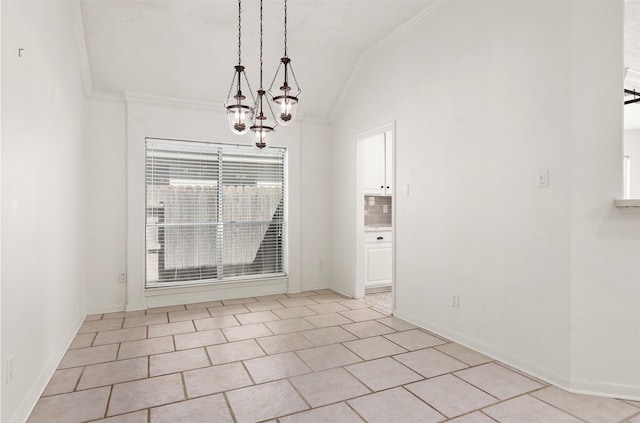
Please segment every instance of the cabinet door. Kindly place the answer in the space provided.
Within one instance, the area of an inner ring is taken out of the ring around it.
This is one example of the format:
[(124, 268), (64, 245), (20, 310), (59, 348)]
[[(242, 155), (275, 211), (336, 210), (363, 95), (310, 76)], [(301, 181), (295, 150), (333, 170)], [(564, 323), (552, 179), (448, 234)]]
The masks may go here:
[(385, 243), (381, 244), (366, 245), (366, 265), (367, 269), (366, 280), (366, 286), (373, 286), (389, 284), (392, 282), (392, 248), (391, 243)]
[(363, 156), (364, 164), (363, 169), (364, 173), (363, 178), (363, 188), (365, 194), (384, 195), (385, 191), (385, 134), (379, 134), (363, 140)]
[(390, 130), (385, 133), (385, 195), (393, 195), (393, 134)]

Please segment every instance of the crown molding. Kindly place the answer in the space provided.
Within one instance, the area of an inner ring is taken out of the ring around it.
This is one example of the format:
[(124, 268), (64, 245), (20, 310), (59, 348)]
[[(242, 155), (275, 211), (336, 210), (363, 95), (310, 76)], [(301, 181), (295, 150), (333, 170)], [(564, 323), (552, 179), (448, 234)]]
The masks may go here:
[(412, 29), (442, 6), (447, 0), (437, 0), (428, 7), (405, 23), (393, 32), (371, 46), (361, 53), (356, 63), (350, 72), (347, 79), (343, 85), (339, 95), (328, 116), (328, 121), (333, 123), (337, 111), (347, 98), (347, 93), (351, 88), (355, 81), (356, 77), (360, 72), (369, 57), (376, 54), (382, 48), (393, 42)]
[(80, 70), (85, 96), (90, 96), (93, 92), (93, 88), (89, 64), (88, 55), (84, 30), (84, 26), (82, 18), (82, 12), (80, 0), (76, 0), (71, 3), (73, 23), (77, 46), (78, 49)]
[(152, 95), (139, 93), (126, 92), (123, 96), (124, 100), (127, 104), (141, 104), (176, 107), (214, 111), (224, 113), (226, 109), (222, 103), (210, 102), (202, 100), (196, 100), (176, 97)]
[(325, 117), (321, 116), (299, 113), (297, 114), (297, 118), (296, 120), (300, 123), (306, 123), (322, 125), (329, 126), (330, 124), (329, 120)]
[(90, 100), (110, 101), (119, 102), (123, 102), (125, 101), (122, 95), (108, 92), (93, 91), (86, 95), (86, 98)]

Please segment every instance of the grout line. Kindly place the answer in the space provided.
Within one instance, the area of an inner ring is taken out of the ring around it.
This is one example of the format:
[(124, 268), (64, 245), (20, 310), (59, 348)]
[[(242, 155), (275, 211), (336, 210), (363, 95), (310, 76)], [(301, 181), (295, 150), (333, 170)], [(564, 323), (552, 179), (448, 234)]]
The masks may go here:
[(237, 423), (237, 418), (236, 420), (235, 414), (232, 408), (229, 400), (226, 393), (230, 391), (225, 391), (223, 392), (222, 393), (223, 397), (229, 411), (231, 417), (234, 423)]
[(526, 395), (547, 405), (566, 414), (570, 415), (585, 423), (589, 423), (588, 421), (572, 413), (544, 400), (540, 398), (530, 395), (531, 394), (538, 391), (545, 389), (548, 386), (544, 386), (540, 388), (526, 393), (527, 394), (520, 395), (522, 396)]
[[(235, 341), (233, 342), (239, 342), (254, 341), (265, 355), (262, 357), (271, 357), (278, 354), (292, 353), (303, 363), (310, 368), (310, 373), (304, 373), (299, 375), (282, 377), (274, 380), (269, 380), (261, 383), (257, 383), (248, 369), (245, 362), (251, 359), (233, 361), (226, 363), (213, 364), (212, 356), (210, 354), (208, 348), (219, 345), (227, 345), (231, 344), (224, 332), (223, 328), (215, 328), (212, 330), (218, 330), (222, 336), (224, 342), (207, 345), (202, 345), (177, 351), (176, 336), (181, 334), (170, 334), (174, 350), (155, 353), (149, 353), (145, 355), (136, 357), (130, 357), (125, 360), (139, 359), (143, 357), (147, 359), (146, 378), (131, 381), (119, 382), (117, 384), (152, 379), (151, 375), (150, 360), (152, 356), (166, 354), (178, 351), (186, 351), (200, 349), (204, 349), (207, 359), (207, 364), (203, 367), (199, 367), (178, 371), (156, 376), (159, 377), (180, 374), (183, 391), (184, 399), (179, 401), (160, 405), (163, 406), (186, 401), (190, 399), (187, 394), (185, 375), (186, 371), (203, 369), (240, 362), (252, 385), (250, 385), (221, 392), (228, 410), (234, 422), (238, 422), (230, 403), (227, 393), (234, 390), (255, 386), (259, 386), (278, 381), (286, 380), (309, 408), (301, 411), (289, 414), (287, 416), (316, 410), (319, 408), (344, 403), (357, 415), (362, 418), (362, 417), (347, 401), (376, 394), (394, 389), (401, 388), (416, 397), (423, 403), (427, 404), (444, 416), (438, 409), (422, 399), (408, 389), (407, 386), (440, 377), (450, 375), (479, 391), (495, 399), (496, 402), (479, 409), (471, 410), (455, 418), (466, 416), (473, 413), (479, 413), (492, 421), (496, 421), (484, 411), (491, 407), (519, 398), (527, 397), (531, 399), (536, 400), (565, 414), (570, 415), (582, 422), (587, 421), (583, 418), (581, 418), (562, 408), (535, 396), (535, 394), (553, 385), (541, 381), (536, 378), (489, 357), (490, 361), (472, 365), (458, 358), (454, 355), (438, 348), (455, 343), (436, 335), (428, 331), (418, 327), (411, 328), (403, 330), (398, 330), (379, 321), (393, 316), (387, 316), (377, 319), (373, 319), (352, 323), (339, 324), (318, 328), (305, 318), (310, 316), (302, 316), (290, 317), (273, 321), (275, 322), (293, 319), (298, 319), (302, 322), (305, 322), (316, 328), (308, 331), (338, 328), (343, 331), (353, 334), (358, 339), (351, 341), (335, 341), (328, 344), (318, 345), (314, 343), (304, 335), (304, 329), (278, 334), (271, 330), (267, 324), (272, 322), (259, 322), (254, 324), (261, 324), (271, 335), (262, 336)], [(299, 376), (312, 375), (332, 369), (341, 369), (352, 378), (362, 384), (369, 392), (352, 398), (345, 399), (316, 407), (312, 407), (291, 381), (292, 378)], [(542, 385), (541, 387), (532, 390), (503, 400), (498, 398), (481, 388), (455, 374), (459, 372), (487, 365), (488, 364), (495, 364), (508, 371)], [(398, 333), (408, 332), (415, 329), (441, 340), (445, 343), (396, 354), (375, 358), (367, 359), (345, 346), (345, 343), (377, 337), (384, 339), (404, 349), (408, 349), (386, 337)], [(346, 368), (349, 366), (368, 363), (385, 358), (389, 358), (420, 377), (419, 380), (409, 382), (377, 391), (375, 391)], [(456, 370), (428, 378), (417, 372), (407, 365), (399, 361), (396, 357), (400, 355), (429, 349), (435, 350), (446, 356), (465, 364), (467, 368)], [(346, 349), (363, 360), (358, 362), (316, 371), (313, 370), (299, 354), (299, 352), (329, 346), (339, 346)], [(284, 335), (293, 335), (296, 334), (301, 336), (313, 345), (307, 348), (300, 348), (269, 355), (258, 339), (263, 338), (271, 338)], [(72, 391), (48, 396), (51, 397), (65, 395), (76, 392), (80, 392), (92, 389), (104, 388), (109, 387), (109, 394), (105, 410), (103, 416), (106, 417), (109, 409), (112, 395), (116, 384), (110, 384), (108, 385), (89, 388), (78, 391), (79, 384), (83, 377), (87, 367), (97, 365), (121, 362), (120, 357), (121, 349), (124, 343), (130, 341), (123, 341), (100, 345), (100, 347), (117, 344), (115, 359), (109, 361), (98, 363), (86, 364), (59, 370), (64, 370), (77, 368), (81, 368), (80, 374), (75, 382)], [(394, 332), (390, 334), (384, 334), (360, 337), (345, 329), (344, 326), (349, 325), (375, 323), (384, 325)], [(636, 412), (623, 420), (623, 423), (640, 416), (640, 406), (626, 401), (616, 399), (616, 401), (636, 408)], [(244, 312), (234, 313), (229, 315), (217, 316), (213, 316), (211, 311), (207, 306), (205, 309), (210, 316), (219, 318), (230, 316), (239, 324), (236, 327), (242, 328), (252, 324), (242, 325), (237, 318), (237, 314), (244, 314)], [(339, 312), (335, 312), (319, 313), (309, 308), (307, 304), (299, 306), (285, 307), (283, 310), (295, 308), (303, 308), (312, 311), (314, 316), (328, 315), (333, 313), (342, 316)], [(96, 331), (93, 335), (88, 347), (83, 347), (82, 349), (96, 348), (95, 343), (99, 333), (110, 331)], [(145, 338), (141, 340), (134, 340), (129, 342), (139, 342), (152, 339), (160, 339), (158, 338), (149, 338), (149, 329), (151, 325), (143, 325), (145, 333)], [(199, 332), (195, 325), (197, 319), (190, 319), (182, 322), (191, 321), (191, 326), (196, 332), (188, 332), (184, 334), (196, 334)], [(357, 309), (344, 310), (344, 312), (368, 309), (376, 312), (375, 307), (370, 306)], [(143, 409), (146, 413), (146, 421), (150, 423), (151, 417), (150, 408)], [(317, 304), (340, 304), (340, 301), (346, 300), (334, 300)], [(254, 311), (247, 311), (253, 313), (263, 313), (267, 311), (278, 315), (273, 311), (277, 309)], [(170, 324), (178, 322), (168, 322), (169, 312), (165, 312), (167, 321), (162, 324)], [(282, 421), (283, 415), (271, 419), (277, 421)], [(121, 320), (121, 331), (124, 327), (126, 317)], [(213, 394), (207, 394), (194, 397), (197, 398), (211, 395)], [(445, 418), (446, 422), (455, 419), (453, 418)], [(303, 295), (290, 298), (305, 298)], [(246, 304), (239, 304), (245, 309), (247, 309)], [(139, 328), (135, 326), (127, 329)], [(185, 304), (183, 308), (188, 311)], [(103, 313), (101, 319), (105, 318)], [(73, 350), (68, 348), (67, 352)], [(143, 410), (132, 410), (138, 412)], [(132, 412), (128, 410), (125, 414)]]
[(77, 381), (76, 382), (74, 385), (72, 392), (77, 392), (80, 381), (83, 375), (86, 368), (86, 366), (85, 365), (82, 369)]
[(109, 386), (109, 393), (103, 416), (103, 418), (106, 418), (110, 405), (112, 395), (114, 386), (113, 384)]
[(183, 401), (189, 400), (190, 399), (187, 392), (185, 379), (184, 376), (184, 371), (181, 371), (180, 373), (182, 386), (183, 390), (184, 399)]

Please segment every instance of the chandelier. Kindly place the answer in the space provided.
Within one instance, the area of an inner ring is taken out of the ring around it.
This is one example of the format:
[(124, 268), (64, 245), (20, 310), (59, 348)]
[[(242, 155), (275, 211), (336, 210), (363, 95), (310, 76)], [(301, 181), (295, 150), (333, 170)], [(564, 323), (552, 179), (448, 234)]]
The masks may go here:
[[(263, 88), (263, 0), (260, 0), (260, 69), (259, 73), (260, 77), (260, 87), (257, 92), (258, 94), (255, 105), (255, 110), (258, 111), (257, 115), (254, 115), (253, 124), (249, 129), (256, 134), (255, 146), (260, 149), (265, 148), (268, 135), (273, 132), (277, 124), (267, 117), (264, 113), (264, 98), (266, 93)], [(270, 103), (268, 100), (266, 103), (271, 114), (273, 117), (273, 111)]]
[[(288, 54), (287, 43), (288, 39), (287, 28), (287, 0), (284, 0), (284, 53), (267, 94), (263, 87), (263, 0), (260, 0), (260, 87), (257, 91), (257, 98), (253, 95), (244, 68), (241, 63), (241, 0), (238, 0), (238, 64), (234, 67), (235, 71), (225, 105), (230, 128), (235, 134), (244, 135), (250, 130), (256, 135), (255, 146), (260, 149), (265, 148), (267, 139), (278, 125), (287, 126), (294, 122), (296, 115), (298, 103), (298, 97), (301, 92)], [(246, 101), (246, 97), (242, 92), (243, 82), (251, 94), (253, 102), (251, 107)], [(272, 89), (282, 70), (284, 81), (275, 93)], [(295, 92), (290, 83), (291, 76), (295, 85)], [(274, 113), (271, 104), (273, 103), (279, 113)], [(235, 87), (235, 95), (231, 95)]]
[[(276, 106), (278, 112), (275, 116), (278, 123), (283, 126), (291, 124), (295, 119), (298, 102), (298, 97), (301, 92), (287, 51), (287, 0), (284, 0), (284, 55), (281, 59), (272, 83), (269, 89), (269, 93), (273, 102)], [(283, 69), (284, 79), (283, 85), (279, 89), (280, 93), (273, 93), (272, 89), (275, 82), (281, 69)], [(289, 83), (289, 73), (293, 78), (297, 91), (294, 96), (290, 94), (292, 89)]]
[[(248, 132), (250, 128), (249, 124), (253, 115), (254, 109), (243, 101), (247, 99), (242, 92), (242, 80), (243, 80), (253, 99), (253, 94), (249, 85), (244, 66), (241, 63), (241, 0), (238, 0), (238, 64), (234, 66), (234, 74), (225, 105), (229, 124), (231, 129), (235, 134), (242, 135)], [(232, 98), (232, 90), (236, 88), (235, 94)]]

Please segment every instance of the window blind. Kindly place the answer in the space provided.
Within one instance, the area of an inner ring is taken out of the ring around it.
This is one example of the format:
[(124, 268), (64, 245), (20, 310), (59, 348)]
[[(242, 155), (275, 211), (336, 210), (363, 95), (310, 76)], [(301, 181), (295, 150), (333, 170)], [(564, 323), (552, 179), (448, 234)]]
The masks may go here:
[(162, 286), (214, 282), (230, 279), (280, 276), (285, 274), (286, 214), (286, 149), (275, 148), (259, 151), (250, 146), (156, 139), (148, 138), (146, 142), (145, 178), (146, 182), (146, 286), (150, 288)]

